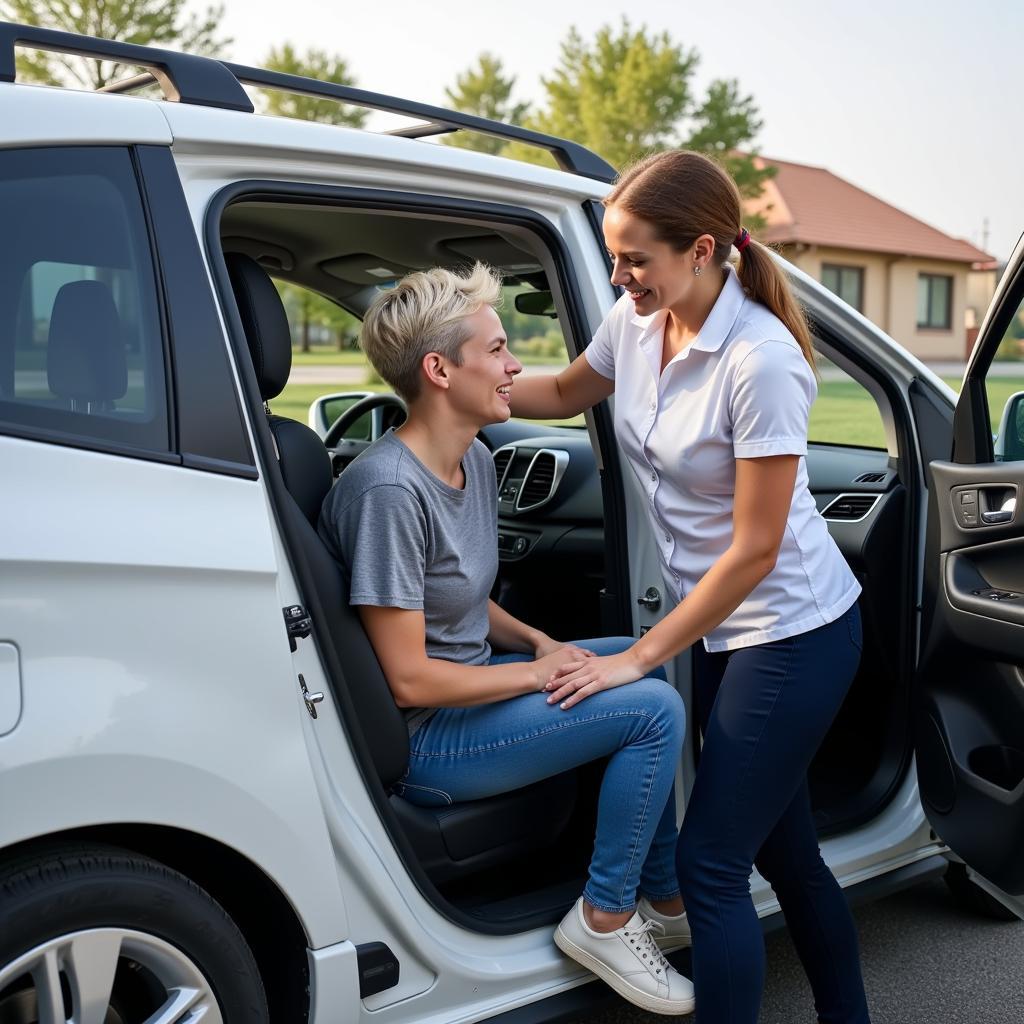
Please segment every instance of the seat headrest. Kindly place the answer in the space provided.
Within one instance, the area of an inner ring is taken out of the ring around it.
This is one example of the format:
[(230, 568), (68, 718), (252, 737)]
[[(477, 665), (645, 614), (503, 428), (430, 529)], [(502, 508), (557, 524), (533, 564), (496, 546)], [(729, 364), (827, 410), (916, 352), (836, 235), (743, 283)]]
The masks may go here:
[(259, 386), (261, 397), (265, 402), (280, 394), (287, 382), (290, 371), (292, 354), (290, 329), (283, 304), (268, 274), (252, 257), (240, 253), (227, 253), (225, 260)]
[(57, 293), (50, 319), (47, 349), (47, 379), (50, 392), (61, 398), (87, 402), (108, 402), (123, 398), (127, 389), (127, 364), (122, 324), (109, 286), (101, 281), (86, 280), (66, 283)]

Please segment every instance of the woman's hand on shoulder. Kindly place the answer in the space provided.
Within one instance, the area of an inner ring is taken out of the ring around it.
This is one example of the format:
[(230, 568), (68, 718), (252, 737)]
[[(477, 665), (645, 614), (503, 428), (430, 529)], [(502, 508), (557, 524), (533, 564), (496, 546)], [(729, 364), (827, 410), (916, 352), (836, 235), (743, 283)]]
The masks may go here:
[(592, 656), (562, 665), (553, 675), (545, 688), (549, 691), (548, 704), (558, 703), (563, 710), (568, 709), (594, 693), (633, 682), (644, 677), (644, 671), (629, 650), (620, 654), (601, 657)]

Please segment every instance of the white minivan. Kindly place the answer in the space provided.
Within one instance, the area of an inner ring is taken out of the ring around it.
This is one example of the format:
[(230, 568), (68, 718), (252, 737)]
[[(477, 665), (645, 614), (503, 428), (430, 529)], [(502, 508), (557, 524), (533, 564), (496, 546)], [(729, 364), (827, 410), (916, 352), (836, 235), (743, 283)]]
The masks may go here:
[[(308, 424), (271, 411), (291, 375), (291, 334), (275, 281), (308, 290), (359, 317), (379, 287), (414, 269), (486, 261), (504, 274), (514, 316), (532, 316), (575, 357), (615, 300), (600, 234), (601, 204), (613, 169), (577, 144), (417, 103), (198, 57), (0, 23), (0, 1020), (5, 1024), (174, 1024), (178, 1022), (535, 1022), (583, 1015), (609, 991), (554, 948), (551, 928), (580, 891), (593, 834), (599, 763), (496, 798), (429, 811), (393, 795), (409, 753), (404, 723), (314, 525), (323, 495), (354, 454), (405, 414), (395, 395), (366, 391), (314, 396)], [(960, 397), (878, 329), (798, 270), (787, 268), (810, 316), (826, 379), (841, 379), (878, 420), (878, 448), (813, 434), (806, 464), (817, 503), (863, 588), (864, 657), (851, 693), (810, 772), (824, 857), (850, 896), (874, 896), (948, 871), (958, 895), (995, 914), (1024, 909), (1024, 393), (990, 414), (987, 369), (1024, 296), (1024, 248), (1017, 248), (974, 350)], [(501, 565), (495, 596), (504, 606), (558, 637), (641, 633), (668, 611), (643, 495), (616, 448), (609, 402), (575, 425), (508, 422), (482, 432), (496, 459)], [(115, 60), (144, 72), (99, 94), (16, 84), (16, 46)], [(245, 88), (280, 88), (391, 112), (402, 126), (380, 133), (256, 115)], [(468, 129), (548, 149), (560, 171), (436, 144), (433, 137)], [(677, 769), (680, 818), (701, 750), (694, 732)], [(756, 874), (752, 894), (767, 927), (778, 921), (778, 902)], [(690, 656), (671, 665), (673, 685), (689, 700)]]

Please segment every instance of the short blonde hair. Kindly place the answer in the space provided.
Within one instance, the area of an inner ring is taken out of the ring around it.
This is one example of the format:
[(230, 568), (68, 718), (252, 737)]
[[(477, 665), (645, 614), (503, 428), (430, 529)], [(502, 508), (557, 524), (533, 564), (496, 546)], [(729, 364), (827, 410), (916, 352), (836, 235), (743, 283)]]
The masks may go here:
[(418, 398), (422, 385), (421, 364), (426, 353), (437, 352), (457, 365), (461, 364), (461, 348), (470, 336), (464, 320), (486, 305), (496, 307), (500, 304), (502, 283), (497, 273), (482, 263), (476, 263), (469, 275), (463, 276), (442, 268), (412, 273), (404, 278), (392, 289), (382, 292), (371, 303), (362, 325), (360, 345), (378, 374), (406, 401)]

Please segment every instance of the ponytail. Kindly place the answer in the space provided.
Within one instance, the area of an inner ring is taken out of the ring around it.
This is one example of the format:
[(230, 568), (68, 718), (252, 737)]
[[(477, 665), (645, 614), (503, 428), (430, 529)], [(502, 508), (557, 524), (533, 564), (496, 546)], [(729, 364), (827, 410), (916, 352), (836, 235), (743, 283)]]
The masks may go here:
[(777, 266), (768, 249), (750, 239), (741, 252), (737, 271), (740, 282), (748, 296), (770, 310), (784, 325), (794, 337), (811, 368), (817, 372), (816, 359), (806, 318), (802, 309), (796, 300), (786, 279)]

